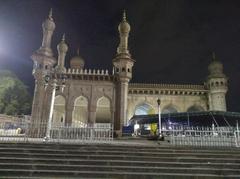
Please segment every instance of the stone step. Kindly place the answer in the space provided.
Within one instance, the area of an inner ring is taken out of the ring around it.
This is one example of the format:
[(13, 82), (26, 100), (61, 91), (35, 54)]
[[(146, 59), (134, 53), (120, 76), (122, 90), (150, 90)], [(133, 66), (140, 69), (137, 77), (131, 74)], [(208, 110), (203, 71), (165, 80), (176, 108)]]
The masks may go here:
[(181, 167), (177, 166), (173, 167), (160, 166), (156, 167), (140, 166), (114, 166), (110, 165), (106, 166), (100, 165), (78, 165), (50, 164), (27, 164), (21, 163), (13, 165), (12, 164), (12, 163), (9, 164), (5, 163), (5, 165), (0, 165), (2, 170), (3, 169), (7, 169), (18, 170), (20, 169), (25, 170), (52, 170), (79, 171), (111, 171), (128, 172), (135, 171), (133, 172), (138, 172), (159, 173), (169, 173), (172, 171), (179, 173), (186, 173), (191, 174), (189, 173), (196, 174), (194, 173), (202, 174), (206, 174), (227, 175), (240, 175), (240, 173), (239, 169), (235, 169), (231, 168), (232, 169), (220, 168), (212, 168), (201, 166), (203, 167), (198, 167), (194, 166), (190, 167)]
[(18, 147), (8, 147), (4, 146), (6, 147), (0, 147), (0, 152), (9, 151), (28, 151), (30, 152), (35, 151), (39, 151), (49, 153), (59, 153), (63, 152), (74, 153), (90, 151), (93, 152), (99, 151), (100, 152), (113, 152), (118, 153), (122, 152), (127, 153), (151, 153), (155, 154), (162, 153), (167, 153), (171, 154), (176, 153), (180, 153), (184, 155), (184, 153), (198, 154), (201, 153), (202, 155), (209, 154), (218, 155), (222, 155), (224, 152), (224, 155), (239, 155), (240, 157), (240, 150), (228, 151), (209, 150), (202, 150), (198, 149), (193, 150), (167, 149), (149, 150), (138, 148), (136, 146), (135, 150), (130, 149), (126, 148), (122, 148), (121, 146), (118, 146), (118, 148), (112, 149), (111, 147), (107, 148), (97, 147), (81, 147), (74, 149), (62, 149), (56, 146), (51, 146), (47, 148), (30, 147), (26, 147), (26, 145), (24, 148), (20, 146)]
[[(186, 162), (167, 162), (157, 161), (153, 162), (149, 161), (138, 161), (118, 160), (108, 160), (104, 161), (100, 160), (83, 160), (79, 159), (81, 160), (66, 160), (61, 162), (61, 165), (65, 165), (78, 166), (82, 165), (87, 166), (92, 166), (96, 165), (103, 166), (113, 166), (134, 167), (191, 167), (189, 168), (194, 167), (202, 168), (206, 167), (211, 168), (215, 168), (234, 169), (238, 169), (240, 168), (240, 164), (232, 163), (209, 163), (211, 162), (206, 163)], [(31, 160), (24, 161), (20, 160), (21, 161), (17, 160), (14, 164), (14, 165), (12, 163), (4, 162), (0, 163), (0, 168), (4, 168), (6, 166), (11, 164), (13, 166), (26, 165), (58, 165), (60, 161), (38, 161), (38, 162)], [(26, 163), (21, 163), (24, 162)]]
[(13, 143), (9, 144), (5, 143), (0, 143), (0, 148), (22, 148), (43, 149), (47, 149), (51, 150), (53, 148), (59, 150), (67, 150), (65, 149), (74, 150), (85, 149), (94, 150), (102, 148), (103, 150), (107, 149), (116, 150), (121, 150), (119, 151), (126, 150), (134, 150), (132, 151), (139, 150), (147, 150), (152, 152), (157, 151), (175, 151), (175, 152), (179, 151), (186, 152), (190, 151), (194, 152), (194, 151), (198, 152), (199, 151), (204, 152), (219, 153), (217, 152), (223, 153), (221, 152), (228, 153), (240, 153), (240, 150), (236, 148), (212, 148), (214, 147), (208, 148), (203, 148), (179, 147), (161, 147), (156, 145), (152, 146), (133, 146), (119, 145), (103, 144), (90, 144), (88, 145), (84, 144), (72, 145), (68, 145), (60, 144), (62, 145), (56, 144), (33, 144), (23, 143), (17, 144)]
[(201, 157), (189, 156), (185, 157), (179, 156), (181, 157), (173, 157), (169, 156), (163, 157), (165, 156), (159, 157), (139, 156), (135, 156), (115, 155), (66, 155), (41, 155), (43, 154), (37, 155), (33, 155), (29, 153), (30, 154), (10, 154), (2, 155), (5, 157), (0, 157), (0, 160), (5, 159), (12, 159), (19, 160), (26, 159), (41, 160), (39, 159), (45, 160), (56, 159), (61, 160), (66, 159), (70, 160), (71, 159), (89, 159), (108, 160), (124, 160), (143, 161), (176, 161), (180, 162), (184, 161), (193, 162), (218, 162), (218, 161), (234, 163), (240, 163), (240, 159), (238, 158), (219, 158)]
[(220, 153), (224, 152), (229, 153), (240, 153), (240, 151), (238, 150), (225, 150), (216, 149), (218, 150), (208, 149), (193, 149), (175, 148), (160, 148), (162, 147), (156, 148), (142, 148), (138, 146), (131, 148), (123, 146), (114, 146), (116, 147), (108, 146), (83, 146), (79, 145), (78, 147), (72, 147), (70, 148), (62, 146), (57, 145), (55, 146), (47, 146), (43, 147), (35, 146), (25, 146), (7, 145), (2, 145), (1, 147), (0, 145), (0, 149), (19, 149), (44, 150), (49, 150), (49, 151), (54, 149), (59, 151), (66, 150), (76, 151), (81, 150), (94, 150), (99, 149), (103, 150), (122, 151), (128, 150), (129, 151), (141, 151), (158, 152), (158, 151), (162, 152), (166, 152), (170, 151), (175, 152), (181, 151), (179, 152), (190, 152), (188, 151), (194, 152), (198, 152), (198, 151), (203, 153), (207, 152), (208, 153), (216, 153)]
[(239, 163), (235, 163), (234, 159), (230, 160), (222, 159), (217, 160), (213, 158), (213, 159), (206, 158), (202, 159), (190, 158), (181, 158), (177, 159), (169, 158), (162, 158), (158, 160), (133, 160), (128, 158), (126, 159), (118, 160), (115, 158), (102, 158), (104, 157), (86, 159), (74, 158), (75, 159), (63, 158), (41, 158), (31, 157), (27, 158), (15, 157), (0, 157), (0, 163), (4, 164), (5, 163), (33, 163), (54, 164), (58, 164), (59, 162), (63, 164), (75, 164), (80, 165), (78, 164), (92, 165), (96, 164), (101, 165), (127, 165), (131, 166), (140, 165), (153, 166), (155, 167), (163, 163), (163, 162), (168, 163), (176, 163), (180, 164), (189, 163), (193, 163), (196, 165), (203, 165), (201, 164), (210, 165), (214, 164), (218, 165), (220, 163), (225, 164), (225, 167), (239, 167)]
[(160, 153), (140, 152), (127, 152), (121, 151), (123, 152), (113, 151), (98, 151), (100, 150), (94, 151), (79, 151), (71, 152), (67, 151), (55, 152), (43, 152), (40, 150), (34, 150), (36, 151), (28, 150), (21, 150), (17, 151), (15, 150), (11, 151), (10, 149), (6, 151), (4, 151), (0, 150), (0, 156), (27, 156), (25, 157), (33, 156), (41, 158), (42, 157), (47, 157), (56, 158), (58, 157), (63, 158), (67, 157), (71, 158), (80, 157), (80, 158), (85, 157), (89, 158), (91, 157), (100, 156), (104, 156), (122, 158), (130, 157), (132, 158), (137, 157), (135, 158), (143, 157), (147, 157), (150, 159), (155, 159), (163, 157), (173, 157), (177, 158), (182, 157), (188, 156), (186, 157), (206, 158), (206, 157), (211, 158), (225, 158), (229, 159), (230, 158), (234, 158), (234, 160), (240, 162), (240, 155), (236, 154), (216, 154), (210, 153), (212, 154), (204, 153)]
[(240, 176), (240, 175), (224, 175), (206, 174), (196, 173), (192, 174), (172, 172), (172, 171), (168, 173), (161, 172), (163, 173), (156, 173), (150, 172), (152, 173), (144, 172), (138, 172), (106, 171), (76, 171), (54, 170), (30, 170), (18, 169), (14, 170), (6, 169), (0, 169), (0, 172), (2, 176), (29, 176), (46, 177), (44, 176), (51, 177), (66, 177), (68, 178), (73, 176), (76, 177), (82, 177), (86, 178), (93, 177), (116, 178), (133, 179), (147, 179), (151, 178), (168, 179), (172, 179), (176, 178), (181, 179), (202, 179), (221, 178), (239, 178)]
[(195, 148), (179, 147), (160, 147), (156, 145), (148, 146), (136, 145), (106, 144), (80, 144), (76, 145), (44, 144), (32, 144), (28, 143), (14, 144), (0, 143), (0, 178), (13, 177), (38, 177), (43, 178), (47, 177), (84, 178), (135, 178), (139, 179), (144, 178), (163, 178), (167, 179), (178, 178), (192, 178), (196, 179), (203, 178), (222, 178), (226, 177), (235, 178), (240, 178), (240, 149), (234, 149)]

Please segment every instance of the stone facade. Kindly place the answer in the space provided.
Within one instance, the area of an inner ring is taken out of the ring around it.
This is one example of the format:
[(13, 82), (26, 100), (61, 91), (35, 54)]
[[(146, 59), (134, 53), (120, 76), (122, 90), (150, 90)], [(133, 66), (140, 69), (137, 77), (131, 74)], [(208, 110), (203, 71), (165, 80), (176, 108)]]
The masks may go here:
[[(227, 91), (227, 79), (223, 72), (223, 67), (221, 63), (217, 61), (214, 54), (212, 63), (209, 66), (209, 75), (206, 82), (202, 85), (186, 85), (164, 84), (142, 84), (130, 83), (132, 76), (132, 71), (135, 61), (132, 59), (128, 49), (128, 39), (130, 30), (130, 26), (126, 19), (125, 12), (118, 28), (120, 41), (115, 58), (113, 60), (113, 72), (111, 73), (107, 70), (84, 69), (85, 61), (80, 56), (78, 51), (77, 55), (70, 60), (70, 68), (66, 70), (65, 63), (65, 57), (68, 50), (64, 35), (57, 47), (59, 59), (55, 60), (51, 47), (52, 36), (56, 26), (52, 17), (51, 10), (48, 17), (42, 24), (43, 32), (43, 39), (41, 47), (31, 57), (34, 63), (33, 72), (35, 80), (35, 87), (34, 98), (32, 108), (32, 121), (36, 123), (41, 122), (47, 122), (50, 117), (53, 116), (52, 124), (56, 124), (85, 126), (83, 125), (98, 123), (112, 123), (116, 132), (121, 134), (121, 126), (127, 125), (128, 121), (133, 115), (142, 114), (150, 114), (157, 113), (158, 108), (156, 100), (161, 98), (161, 110), (163, 113), (176, 112), (213, 110), (226, 111), (226, 106), (225, 95)], [(53, 107), (51, 114), (51, 102)]]

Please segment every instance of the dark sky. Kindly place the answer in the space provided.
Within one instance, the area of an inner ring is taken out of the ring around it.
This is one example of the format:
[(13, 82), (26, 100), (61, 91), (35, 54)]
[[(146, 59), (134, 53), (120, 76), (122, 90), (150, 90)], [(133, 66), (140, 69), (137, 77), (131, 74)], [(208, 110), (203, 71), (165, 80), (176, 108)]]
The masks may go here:
[(70, 57), (76, 54), (76, 49), (80, 46), (80, 54), (85, 59), (86, 67), (89, 68), (112, 69), (112, 60), (115, 54), (118, 43), (118, 35), (117, 28), (118, 24), (121, 19), (123, 9), (127, 10), (127, 18), (132, 28), (129, 41), (130, 51), (133, 57), (136, 61), (134, 68), (134, 75), (133, 82), (157, 83), (198, 84), (202, 84), (208, 75), (207, 67), (211, 60), (211, 54), (214, 50), (217, 57), (224, 65), (224, 71), (229, 78), (229, 89), (227, 97), (228, 110), (240, 112), (240, 9), (240, 1), (222, 0), (200, 0), (198, 1), (186, 0), (94, 0), (82, 1), (67, 0), (0, 0), (0, 68), (13, 70), (25, 84), (29, 86), (31, 92), (34, 85), (34, 81), (31, 73), (32, 67), (31, 54), (40, 47), (42, 36), (41, 24), (48, 14), (49, 9), (53, 7), (53, 15), (56, 26), (52, 46), (56, 56), (56, 46), (64, 32), (66, 35), (66, 40), (69, 46), (66, 62), (69, 63)]

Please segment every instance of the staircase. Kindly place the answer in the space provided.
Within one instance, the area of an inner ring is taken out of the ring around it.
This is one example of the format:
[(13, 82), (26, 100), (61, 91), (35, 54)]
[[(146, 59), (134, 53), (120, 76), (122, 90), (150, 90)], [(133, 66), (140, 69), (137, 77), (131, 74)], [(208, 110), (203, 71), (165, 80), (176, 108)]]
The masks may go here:
[(129, 142), (123, 142), (119, 141), (111, 144), (81, 144), (77, 145), (55, 144), (42, 144), (20, 143), (16, 144), (12, 143), (0, 143), (0, 178), (6, 179), (7, 178), (69, 178), (103, 178), (144, 179), (155, 178), (171, 179), (175, 178), (180, 179), (200, 179), (223, 178), (240, 178), (240, 149), (217, 149), (207, 148), (203, 149), (189, 148), (184, 148), (156, 145), (158, 144), (140, 145)]

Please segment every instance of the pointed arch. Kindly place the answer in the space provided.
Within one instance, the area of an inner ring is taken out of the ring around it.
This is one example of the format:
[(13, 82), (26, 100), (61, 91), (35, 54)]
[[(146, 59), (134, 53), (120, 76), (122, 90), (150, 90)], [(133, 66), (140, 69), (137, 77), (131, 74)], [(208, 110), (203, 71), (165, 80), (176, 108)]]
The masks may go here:
[(144, 115), (155, 114), (155, 111), (153, 107), (151, 107), (153, 106), (149, 104), (144, 102), (145, 103), (141, 103), (135, 107), (134, 114), (135, 115)]
[(60, 126), (64, 125), (65, 121), (65, 116), (66, 110), (65, 112), (66, 99), (61, 95), (57, 95), (55, 98), (54, 103), (53, 118), (52, 122), (54, 127), (55, 126)]
[(83, 96), (80, 96), (76, 98), (74, 102), (74, 107), (72, 113), (72, 118), (73, 118), (72, 122), (73, 126), (77, 126), (81, 127), (85, 126), (88, 122), (88, 100), (87, 98)]
[(97, 104), (96, 117), (96, 123), (111, 123), (111, 102), (109, 98), (105, 96), (103, 96), (97, 100)]
[(164, 114), (165, 113), (177, 113), (178, 112), (177, 107), (171, 104), (166, 106), (162, 109), (162, 113)]

